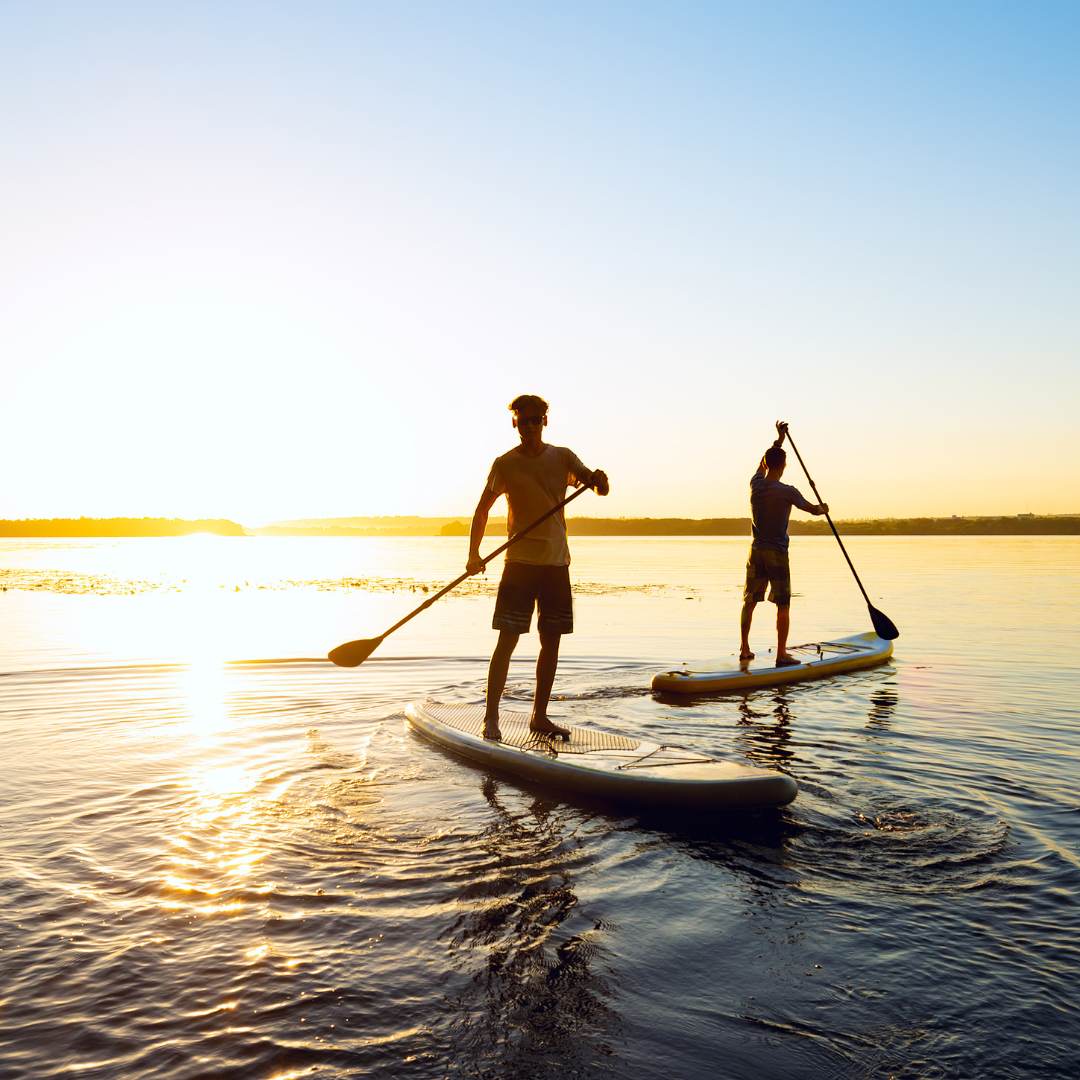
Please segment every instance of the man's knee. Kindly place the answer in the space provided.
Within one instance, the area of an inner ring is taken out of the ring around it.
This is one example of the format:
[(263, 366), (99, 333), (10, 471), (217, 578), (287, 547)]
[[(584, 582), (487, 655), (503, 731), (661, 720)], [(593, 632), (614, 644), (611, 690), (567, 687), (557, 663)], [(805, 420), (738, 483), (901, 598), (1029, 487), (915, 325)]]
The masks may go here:
[(505, 630), (501, 630), (499, 636), (495, 652), (508, 655), (513, 652), (520, 638), (520, 634), (516, 632)]
[(562, 634), (558, 632), (548, 631), (539, 631), (539, 637), (541, 650), (551, 650), (558, 651), (561, 641)]

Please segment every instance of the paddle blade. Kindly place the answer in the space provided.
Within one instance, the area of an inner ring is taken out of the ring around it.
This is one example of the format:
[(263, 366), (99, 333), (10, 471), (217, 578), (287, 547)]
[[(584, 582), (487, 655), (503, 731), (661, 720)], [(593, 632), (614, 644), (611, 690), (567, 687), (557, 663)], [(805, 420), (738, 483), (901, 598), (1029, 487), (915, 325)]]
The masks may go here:
[(355, 667), (363, 663), (381, 642), (383, 638), (379, 637), (372, 639), (361, 639), (345, 643), (335, 648), (328, 653), (328, 658), (336, 665), (344, 667)]
[(883, 613), (872, 606), (868, 605), (868, 609), (875, 631), (879, 637), (885, 640), (894, 640), (899, 637), (900, 633), (893, 622)]

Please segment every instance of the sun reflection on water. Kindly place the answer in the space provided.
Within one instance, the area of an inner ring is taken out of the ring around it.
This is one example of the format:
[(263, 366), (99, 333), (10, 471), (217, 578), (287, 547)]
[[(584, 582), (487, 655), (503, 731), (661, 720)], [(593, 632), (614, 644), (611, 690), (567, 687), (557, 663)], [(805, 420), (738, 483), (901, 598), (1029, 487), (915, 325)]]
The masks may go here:
[(242, 765), (233, 765), (209, 768), (196, 772), (191, 779), (192, 787), (208, 800), (215, 797), (222, 798), (249, 793), (258, 784), (258, 778)]
[(211, 763), (208, 768), (197, 768), (189, 774), (187, 785), (190, 794), (186, 821), (170, 840), (169, 868), (163, 879), (165, 894), (163, 905), (170, 908), (194, 908), (203, 914), (219, 914), (242, 911), (273, 891), (272, 883), (253, 880), (269, 851), (251, 841), (258, 819), (258, 800), (252, 795), (258, 784), (258, 777), (242, 766)]
[(196, 755), (181, 782), (183, 797), (180, 819), (167, 842), (160, 906), (170, 911), (186, 911), (202, 915), (225, 915), (245, 912), (274, 890), (273, 883), (257, 880), (258, 870), (270, 852), (255, 841), (263, 802), (258, 793), (262, 777), (245, 762), (222, 759), (235, 753), (221, 746), (219, 736), (232, 725), (226, 698), (227, 667), (212, 641), (200, 654), (193, 657), (181, 680), (180, 693)]
[(220, 656), (195, 658), (189, 665), (181, 678), (180, 693), (184, 703), (188, 726), (192, 734), (201, 739), (208, 739), (222, 732), (230, 724), (226, 704), (226, 667)]

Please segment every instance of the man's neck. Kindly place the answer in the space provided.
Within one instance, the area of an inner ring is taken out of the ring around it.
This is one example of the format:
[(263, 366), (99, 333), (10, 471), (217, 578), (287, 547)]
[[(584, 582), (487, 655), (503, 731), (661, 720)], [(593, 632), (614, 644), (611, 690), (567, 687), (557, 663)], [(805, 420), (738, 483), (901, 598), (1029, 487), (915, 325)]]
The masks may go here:
[(528, 457), (537, 457), (546, 449), (547, 445), (541, 440), (537, 439), (535, 442), (531, 440), (522, 440), (517, 449)]

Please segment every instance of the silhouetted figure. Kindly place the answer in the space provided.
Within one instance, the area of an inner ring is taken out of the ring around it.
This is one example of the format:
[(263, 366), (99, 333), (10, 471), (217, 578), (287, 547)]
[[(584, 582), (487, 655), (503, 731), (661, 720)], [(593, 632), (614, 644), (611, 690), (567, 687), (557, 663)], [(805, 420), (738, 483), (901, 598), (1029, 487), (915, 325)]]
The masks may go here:
[(781, 448), (789, 426), (784, 421), (776, 421), (778, 437), (766, 452), (750, 482), (753, 539), (747, 563), (743, 605), (740, 624), (741, 634), (740, 660), (750, 660), (755, 657), (749, 646), (749, 636), (755, 605), (765, 599), (766, 584), (770, 587), (768, 599), (777, 605), (777, 639), (776, 666), (790, 666), (800, 662), (787, 652), (787, 640), (790, 623), (791, 586), (788, 553), (788, 524), (792, 506), (817, 516), (828, 514), (828, 504), (810, 504), (796, 488), (780, 481), (786, 466), (786, 452)]
[[(572, 596), (568, 568), (570, 559), (564, 514), (560, 511), (508, 548), (491, 627), (500, 633), (489, 667), (484, 737), (499, 740), (499, 707), (511, 657), (521, 634), (529, 632), (534, 607), (538, 607), (539, 654), (536, 671), (536, 688), (530, 726), (535, 731), (569, 738), (569, 732), (549, 721), (547, 708), (557, 666), (561, 636), (573, 632)], [(507, 525), (508, 536), (530, 524), (564, 499), (567, 487), (584, 484), (607, 496), (609, 483), (604, 471), (587, 469), (570, 449), (546, 444), (541, 437), (548, 420), (548, 403), (534, 395), (519, 395), (509, 406), (521, 444), (495, 460), (472, 520), (467, 571), (475, 574), (482, 568), (479, 550), (492, 504), (505, 493), (509, 506)]]

